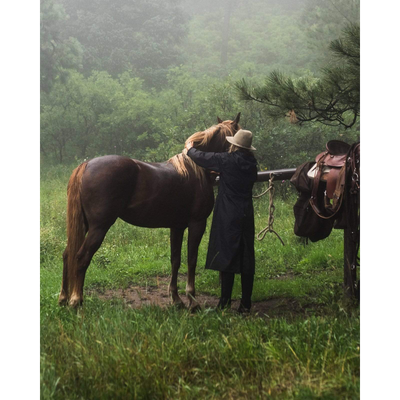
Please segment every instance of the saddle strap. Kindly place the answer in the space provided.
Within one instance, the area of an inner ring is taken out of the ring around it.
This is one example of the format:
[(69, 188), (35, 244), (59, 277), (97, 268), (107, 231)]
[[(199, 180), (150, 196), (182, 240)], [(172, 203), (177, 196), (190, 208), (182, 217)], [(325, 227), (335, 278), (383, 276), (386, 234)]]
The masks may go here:
[(335, 190), (333, 194), (333, 198), (332, 205), (326, 191), (324, 197), (324, 202), (325, 210), (333, 214), (326, 216), (322, 215), (318, 207), (314, 202), (315, 197), (311, 196), (310, 200), (310, 204), (317, 215), (321, 218), (326, 219), (330, 219), (334, 217), (339, 211), (341, 207), (344, 195), (345, 183), (346, 169), (345, 164), (340, 170)]
[(310, 203), (317, 214), (319, 217), (321, 213), (318, 208), (315, 204), (313, 200), (317, 198), (317, 194), (319, 185), (321, 179), (323, 164), (324, 159), (325, 159), (328, 154), (327, 150), (326, 152), (320, 154), (317, 158), (316, 174), (313, 181), (313, 184), (311, 196)]

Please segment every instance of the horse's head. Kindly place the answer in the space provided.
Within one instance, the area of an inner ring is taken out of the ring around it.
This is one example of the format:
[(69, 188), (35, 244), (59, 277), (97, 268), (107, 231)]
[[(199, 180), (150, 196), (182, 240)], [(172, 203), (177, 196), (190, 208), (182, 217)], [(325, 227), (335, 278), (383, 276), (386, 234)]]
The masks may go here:
[(223, 121), (217, 116), (218, 124), (214, 125), (202, 132), (197, 132), (191, 136), (187, 139), (186, 143), (193, 142), (193, 147), (199, 150), (209, 152), (222, 152), (226, 151), (229, 147), (229, 143), (226, 139), (227, 136), (234, 136), (236, 132), (240, 129), (239, 122), (240, 118), (240, 114), (239, 112), (234, 120), (227, 120)]
[(219, 124), (223, 124), (227, 126), (230, 129), (234, 131), (234, 135), (240, 128), (239, 123), (241, 113), (239, 112), (234, 120), (228, 120), (224, 121), (222, 120), (217, 116), (218, 125)]

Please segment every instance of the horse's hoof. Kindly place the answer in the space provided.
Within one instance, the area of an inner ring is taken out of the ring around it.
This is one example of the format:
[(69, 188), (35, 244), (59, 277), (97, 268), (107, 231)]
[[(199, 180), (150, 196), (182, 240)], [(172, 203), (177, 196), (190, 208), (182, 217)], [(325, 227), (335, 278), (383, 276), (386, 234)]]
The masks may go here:
[(61, 306), (66, 306), (68, 303), (68, 298), (66, 297), (60, 297), (58, 300), (58, 305)]
[(71, 297), (71, 299), (69, 301), (69, 306), (73, 308), (76, 308), (82, 305), (83, 301), (83, 300), (79, 298)]
[(58, 304), (60, 307), (64, 307), (68, 305), (68, 299), (58, 299)]
[(172, 302), (172, 306), (177, 309), (179, 310), (186, 309), (186, 308), (185, 304), (181, 301), (174, 301), (176, 302)]
[(202, 310), (201, 306), (197, 303), (196, 304), (190, 305), (189, 308), (190, 312), (193, 314), (201, 311)]

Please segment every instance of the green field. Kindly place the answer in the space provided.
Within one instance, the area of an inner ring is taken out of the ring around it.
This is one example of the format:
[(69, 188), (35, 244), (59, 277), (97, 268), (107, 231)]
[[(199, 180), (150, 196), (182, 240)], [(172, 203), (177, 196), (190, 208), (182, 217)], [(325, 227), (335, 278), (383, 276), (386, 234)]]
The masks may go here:
[[(77, 311), (57, 306), (62, 272), (62, 253), (65, 247), (66, 187), (72, 167), (42, 168), (41, 185), (41, 397), (60, 399), (188, 399), (352, 399), (359, 398), (360, 346), (359, 307), (342, 301), (343, 263), (343, 231), (333, 231), (328, 239), (307, 245), (293, 234), (292, 206), (296, 198), (286, 183), (278, 191), (287, 194), (275, 198), (275, 229), (286, 243), (284, 247), (274, 235), (267, 235), (262, 242), (256, 241), (256, 273), (253, 301), (273, 304), (272, 299), (280, 300), (284, 306), (246, 317), (230, 312), (218, 312), (207, 308), (194, 315), (184, 310), (151, 306), (133, 309), (118, 297), (107, 300), (97, 295), (108, 289), (155, 285), (158, 277), (168, 277), (170, 273), (169, 248), (169, 231), (165, 229), (142, 229), (119, 221), (110, 229), (102, 246), (94, 257), (86, 276), (83, 307)], [(209, 230), (209, 225), (200, 247), (196, 281), (197, 294), (219, 295), (218, 273), (204, 269)], [(256, 232), (264, 228), (268, 220), (268, 197), (255, 201)], [(186, 273), (186, 246), (184, 241), (181, 272)], [(233, 295), (236, 299), (240, 297), (240, 279), (236, 280)], [(180, 292), (184, 295), (185, 281), (179, 281)], [(254, 192), (261, 192), (264, 186), (258, 185)]]

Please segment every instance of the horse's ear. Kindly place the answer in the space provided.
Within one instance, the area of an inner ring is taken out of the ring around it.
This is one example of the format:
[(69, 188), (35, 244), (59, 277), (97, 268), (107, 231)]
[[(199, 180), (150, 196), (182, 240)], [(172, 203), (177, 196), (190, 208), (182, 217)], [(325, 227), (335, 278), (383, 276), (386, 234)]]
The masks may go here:
[(217, 119), (218, 123), (222, 123), (223, 122), (217, 115)]
[(234, 121), (234, 123), (238, 124), (240, 119), (241, 112), (239, 112), (236, 117)]

